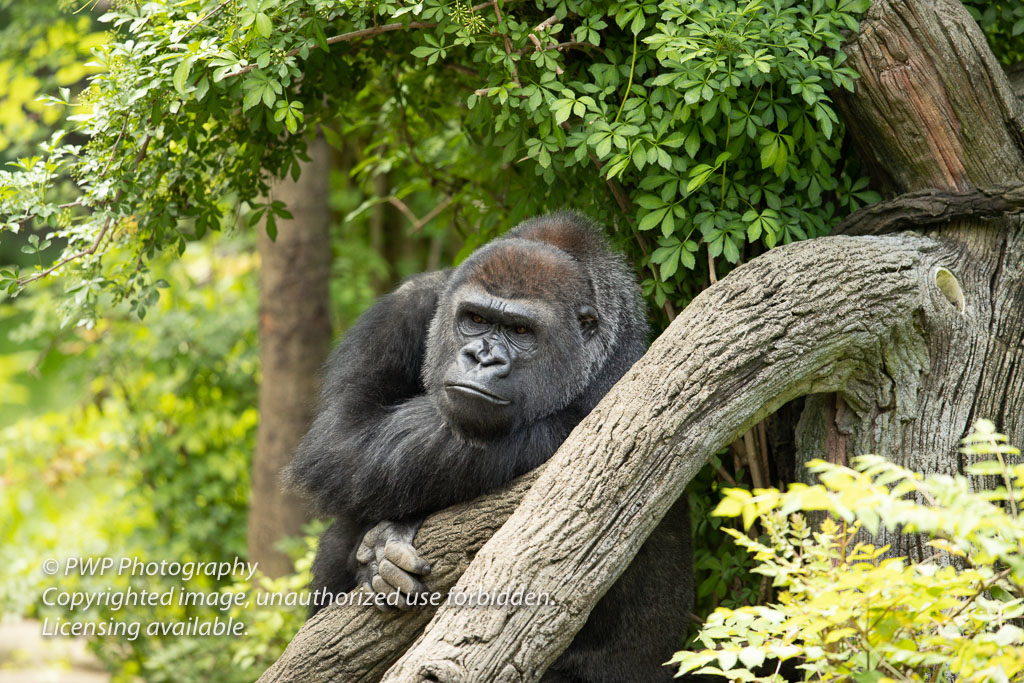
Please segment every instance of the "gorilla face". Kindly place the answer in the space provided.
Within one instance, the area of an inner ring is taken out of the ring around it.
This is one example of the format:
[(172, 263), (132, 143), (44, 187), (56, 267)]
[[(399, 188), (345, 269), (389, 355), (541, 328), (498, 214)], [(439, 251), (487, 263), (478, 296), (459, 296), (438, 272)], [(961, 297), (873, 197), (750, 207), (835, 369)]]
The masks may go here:
[(514, 430), (524, 422), (535, 420), (562, 407), (585, 371), (583, 366), (584, 348), (597, 321), (596, 311), (589, 305), (578, 306), (575, 312), (563, 304), (539, 299), (506, 299), (470, 287), (456, 293), (453, 299), (452, 331), (455, 351), (449, 359), (443, 378), (444, 408), (454, 426), (472, 437), (492, 438)]
[(422, 382), (449, 426), (463, 436), (477, 443), (501, 438), (570, 406), (594, 383), (594, 376), (602, 371), (615, 330), (601, 317), (589, 271), (582, 259), (554, 245), (509, 235), (479, 249), (454, 271), (438, 301), (426, 343)]
[(492, 435), (512, 428), (527, 401), (539, 367), (544, 365), (545, 346), (550, 344), (549, 322), (542, 307), (535, 302), (507, 300), (477, 292), (471, 291), (458, 296), (455, 307), (453, 334), (457, 350), (444, 375), (445, 400), (453, 421), (465, 430), (480, 435)]

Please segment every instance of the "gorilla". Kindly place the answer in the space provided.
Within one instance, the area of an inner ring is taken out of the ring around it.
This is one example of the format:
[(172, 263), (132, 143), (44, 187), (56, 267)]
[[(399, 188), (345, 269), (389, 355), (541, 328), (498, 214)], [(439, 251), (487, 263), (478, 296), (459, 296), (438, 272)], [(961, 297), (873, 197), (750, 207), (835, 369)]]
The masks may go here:
[[(306, 492), (318, 513), (335, 520), (320, 539), (311, 588), (339, 594), (361, 585), (377, 593), (419, 594), (430, 567), (416, 552), (412, 539), (426, 515), (499, 487), (548, 460), (571, 431), (645, 351), (648, 326), (637, 281), (621, 257), (612, 252), (597, 227), (579, 213), (558, 212), (529, 220), (475, 251), (457, 268), (414, 276), (379, 301), (358, 320), (328, 360), (320, 411), (284, 476), (290, 484)], [(583, 628), (543, 680), (582, 683), (672, 681), (672, 669), (661, 666), (679, 646), (693, 602), (692, 558), (686, 497), (674, 505), (621, 577), (595, 607)]]

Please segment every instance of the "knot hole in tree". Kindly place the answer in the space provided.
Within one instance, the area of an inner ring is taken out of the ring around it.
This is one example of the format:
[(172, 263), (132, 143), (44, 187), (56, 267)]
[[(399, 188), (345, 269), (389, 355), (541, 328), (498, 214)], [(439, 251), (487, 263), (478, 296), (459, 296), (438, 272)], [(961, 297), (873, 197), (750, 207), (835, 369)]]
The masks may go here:
[(959, 313), (963, 313), (965, 309), (965, 300), (964, 295), (959, 283), (953, 273), (947, 269), (942, 267), (937, 267), (934, 272), (934, 281), (936, 286), (947, 300), (956, 308)]

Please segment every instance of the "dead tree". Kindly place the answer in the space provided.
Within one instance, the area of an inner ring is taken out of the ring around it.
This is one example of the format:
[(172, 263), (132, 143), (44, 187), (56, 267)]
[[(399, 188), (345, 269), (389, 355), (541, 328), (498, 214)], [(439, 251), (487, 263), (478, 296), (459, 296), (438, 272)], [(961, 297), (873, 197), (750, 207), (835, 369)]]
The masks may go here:
[[(962, 472), (965, 464), (955, 447), (977, 417), (990, 417), (1018, 443), (1024, 435), (1024, 224), (1019, 214), (1024, 192), (1024, 110), (973, 20), (956, 0), (877, 0), (845, 49), (862, 78), (841, 105), (849, 131), (875, 181), (891, 198), (844, 222), (838, 235), (777, 248), (740, 267), (696, 298), (566, 442), (542, 471), (500, 493), (436, 514), (425, 524), (416, 540), (435, 569), (431, 588), (444, 591), (455, 583), (466, 592), (521, 588), (550, 596), (553, 606), (510, 609), (447, 607), (394, 616), (359, 607), (326, 609), (303, 628), (262, 681), (537, 681), (582, 626), (595, 603), (623, 571), (642, 543), (708, 457), (791, 399), (807, 396), (797, 430), (798, 460), (819, 456), (839, 463), (861, 452), (881, 453), (908, 467), (931, 472)], [(901, 538), (884, 538), (902, 554), (919, 557), (919, 548)]]

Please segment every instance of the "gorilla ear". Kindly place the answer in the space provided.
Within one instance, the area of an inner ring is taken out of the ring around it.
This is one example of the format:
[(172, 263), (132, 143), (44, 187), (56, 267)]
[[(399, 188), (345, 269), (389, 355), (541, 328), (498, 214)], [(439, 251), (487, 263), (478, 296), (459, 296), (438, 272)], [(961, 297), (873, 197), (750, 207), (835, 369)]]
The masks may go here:
[(577, 317), (585, 340), (590, 340), (597, 331), (599, 322), (599, 318), (597, 310), (593, 307), (587, 304), (583, 304), (577, 310)]

